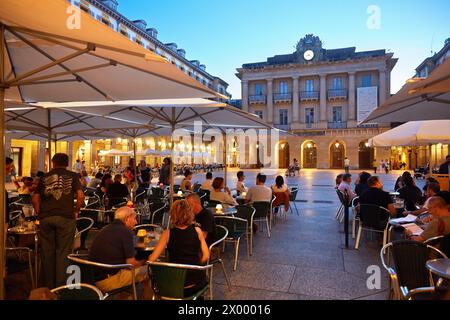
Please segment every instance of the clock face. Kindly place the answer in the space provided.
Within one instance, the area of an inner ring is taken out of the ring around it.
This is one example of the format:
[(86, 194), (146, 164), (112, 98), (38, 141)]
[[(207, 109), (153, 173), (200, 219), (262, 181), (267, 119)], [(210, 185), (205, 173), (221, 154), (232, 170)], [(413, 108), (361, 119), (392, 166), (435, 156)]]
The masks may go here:
[(314, 51), (310, 50), (308, 50), (304, 52), (304, 59), (308, 61), (309, 61), (313, 59), (315, 54), (314, 55)]

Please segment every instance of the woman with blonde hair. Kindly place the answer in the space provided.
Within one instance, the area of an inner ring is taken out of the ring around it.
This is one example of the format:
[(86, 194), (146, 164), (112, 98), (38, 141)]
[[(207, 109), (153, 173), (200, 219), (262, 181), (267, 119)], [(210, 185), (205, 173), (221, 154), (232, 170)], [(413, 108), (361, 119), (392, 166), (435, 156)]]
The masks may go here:
[[(167, 248), (169, 253), (169, 262), (173, 263), (191, 265), (204, 265), (208, 261), (209, 255), (209, 250), (206, 243), (201, 229), (195, 226), (195, 216), (189, 204), (186, 200), (180, 200), (173, 203), (170, 213), (171, 228), (164, 231), (155, 249), (149, 259), (150, 263), (156, 261), (163, 251)], [(206, 281), (205, 271), (188, 270), (186, 275), (185, 290), (185, 296), (188, 296), (197, 291), (205, 285)]]

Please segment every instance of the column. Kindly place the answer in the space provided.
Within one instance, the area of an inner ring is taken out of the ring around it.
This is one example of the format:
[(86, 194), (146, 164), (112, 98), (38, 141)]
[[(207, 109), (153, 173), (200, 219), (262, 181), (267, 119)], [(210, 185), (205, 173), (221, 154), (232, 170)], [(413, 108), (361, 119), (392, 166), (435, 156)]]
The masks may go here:
[(269, 124), (273, 124), (274, 107), (273, 106), (273, 79), (268, 79), (267, 82), (267, 111), (268, 115), (267, 117), (267, 121)]
[(320, 121), (323, 122), (327, 122), (327, 78), (326, 74), (321, 74), (320, 77)]
[(299, 79), (298, 77), (294, 77), (293, 80), (293, 103), (292, 122), (294, 123), (298, 123), (299, 121)]
[(97, 145), (96, 141), (91, 140), (91, 149), (90, 162), (90, 166), (93, 170), (95, 167), (95, 163), (97, 159)]
[(380, 96), (379, 106), (383, 105), (385, 103), (387, 96), (387, 86), (386, 71), (384, 70), (380, 70), (379, 73), (380, 84), (379, 91), (379, 98)]
[(67, 142), (67, 154), (69, 158), (69, 163), (68, 170), (72, 170), (73, 166), (73, 142)]
[(5, 157), (11, 157), (11, 138), (6, 136), (5, 139)]
[(248, 112), (248, 98), (249, 100), (248, 93), (248, 81), (246, 80), (242, 80), (242, 110)]
[(356, 120), (356, 90), (355, 73), (353, 72), (349, 72), (349, 89), (348, 110), (348, 120)]
[(45, 165), (46, 147), (46, 141), (39, 141), (38, 144), (38, 170), (41, 171), (45, 172)]

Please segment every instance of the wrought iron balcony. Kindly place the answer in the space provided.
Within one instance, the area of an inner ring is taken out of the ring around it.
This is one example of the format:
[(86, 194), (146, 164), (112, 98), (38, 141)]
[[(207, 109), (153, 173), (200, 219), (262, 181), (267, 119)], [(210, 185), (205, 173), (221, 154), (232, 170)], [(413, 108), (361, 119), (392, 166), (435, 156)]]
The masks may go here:
[(347, 127), (347, 122), (329, 122), (328, 125), (328, 129), (346, 129)]
[(309, 129), (313, 128), (313, 123), (306, 123), (305, 126), (308, 130)]
[(274, 101), (275, 103), (288, 102), (288, 103), (292, 102), (292, 93), (276, 93), (273, 95)]
[(319, 91), (301, 91), (300, 94), (300, 100), (303, 101), (315, 101), (319, 100), (319, 95), (320, 95)]
[(328, 100), (339, 100), (344, 99), (344, 100), (348, 98), (348, 93), (347, 89), (331, 89), (329, 90), (328, 91)]
[(266, 102), (266, 95), (252, 95), (250, 96), (249, 97), (249, 103), (252, 104), (265, 104)]

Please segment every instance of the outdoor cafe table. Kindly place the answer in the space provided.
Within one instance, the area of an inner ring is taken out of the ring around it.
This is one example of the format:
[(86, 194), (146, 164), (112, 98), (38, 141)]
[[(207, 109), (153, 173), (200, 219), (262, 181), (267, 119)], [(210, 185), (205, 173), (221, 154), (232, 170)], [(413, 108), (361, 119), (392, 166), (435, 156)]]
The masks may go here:
[(215, 216), (235, 216), (233, 215), (237, 214), (237, 209), (234, 207), (225, 207), (219, 212), (216, 208), (212, 208), (213, 212)]
[(442, 278), (449, 279), (450, 279), (450, 259), (434, 259), (436, 260), (431, 260), (426, 263), (426, 267), (430, 270), (430, 272)]
[(14, 236), (17, 240), (20, 245), (21, 241), (21, 238), (26, 238), (33, 237), (34, 239), (34, 247), (35, 253), (34, 251), (35, 259), (34, 263), (35, 265), (35, 280), (37, 284), (38, 278), (38, 232), (37, 227), (38, 226), (33, 223), (35, 228), (31, 229), (24, 227), (17, 227), (9, 228), (7, 231), (8, 235)]

